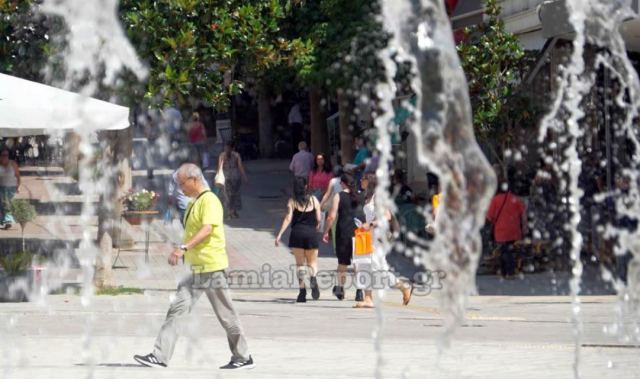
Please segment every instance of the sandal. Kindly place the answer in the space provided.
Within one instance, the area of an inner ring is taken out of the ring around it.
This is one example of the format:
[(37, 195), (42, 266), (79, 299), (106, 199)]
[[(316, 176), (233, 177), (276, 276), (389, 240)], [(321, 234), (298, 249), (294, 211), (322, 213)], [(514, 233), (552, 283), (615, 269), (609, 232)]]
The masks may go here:
[(412, 284), (411, 283), (411, 288), (408, 296), (405, 296), (405, 292), (403, 290), (403, 300), (402, 302), (403, 306), (407, 306), (408, 305), (410, 301), (415, 288), (416, 287)]

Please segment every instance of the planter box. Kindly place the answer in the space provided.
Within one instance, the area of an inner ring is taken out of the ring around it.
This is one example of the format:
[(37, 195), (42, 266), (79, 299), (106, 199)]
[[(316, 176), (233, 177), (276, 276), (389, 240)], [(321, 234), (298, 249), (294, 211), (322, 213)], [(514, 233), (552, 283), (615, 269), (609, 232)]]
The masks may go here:
[(44, 267), (33, 267), (20, 275), (14, 275), (10, 276), (0, 270), (0, 302), (19, 302), (28, 301), (31, 295), (42, 286)]
[(126, 215), (124, 217), (127, 222), (131, 225), (134, 226), (141, 225), (142, 220), (140, 216)]

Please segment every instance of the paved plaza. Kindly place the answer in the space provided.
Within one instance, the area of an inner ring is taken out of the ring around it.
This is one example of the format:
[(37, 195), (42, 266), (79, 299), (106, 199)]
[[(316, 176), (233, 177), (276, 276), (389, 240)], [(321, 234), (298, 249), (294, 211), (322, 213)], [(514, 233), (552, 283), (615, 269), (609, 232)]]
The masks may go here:
[[(575, 340), (571, 320), (571, 300), (566, 294), (567, 274), (534, 274), (511, 281), (502, 281), (492, 276), (478, 276), (478, 294), (470, 297), (465, 321), (448, 341), (444, 339), (444, 323), (435, 294), (414, 297), (408, 307), (401, 306), (400, 292), (387, 291), (380, 311), (353, 309), (354, 289), (347, 290), (347, 300), (338, 302), (331, 294), (330, 287), (323, 288), (320, 300), (295, 304), (295, 284), (283, 289), (263, 288), (233, 289), (234, 303), (240, 313), (256, 368), (250, 371), (224, 373), (216, 368), (227, 363), (230, 355), (225, 335), (206, 299), (200, 299), (186, 323), (169, 368), (155, 369), (141, 367), (132, 359), (132, 355), (149, 353), (169, 305), (178, 279), (185, 267), (171, 268), (165, 262), (175, 235), (160, 219), (151, 224), (151, 244), (148, 264), (142, 251), (122, 250), (113, 274), (116, 284), (144, 290), (144, 294), (84, 297), (73, 293), (52, 295), (27, 303), (0, 303), (0, 374), (9, 378), (171, 378), (178, 377), (201, 378), (302, 378), (374, 377), (377, 373), (386, 378), (571, 378), (573, 374)], [(275, 270), (289, 271), (294, 259), (286, 247), (274, 247), (274, 234), (280, 224), (289, 183), (286, 161), (259, 161), (247, 163), (250, 184), (244, 193), (244, 209), (240, 219), (228, 221), (226, 233), (232, 272)], [(639, 348), (604, 333), (614, 321), (616, 297), (600, 289), (599, 282), (587, 280), (584, 287), (593, 296), (583, 296), (581, 312), (583, 327), (579, 368), (583, 378), (640, 378)], [(38, 183), (49, 182), (69, 183), (60, 174), (47, 172), (24, 177), (26, 185), (41, 196), (41, 208), (56, 208)], [(59, 234), (48, 220), (58, 216), (47, 214), (25, 231), (29, 238), (55, 239)], [(331, 272), (337, 264), (329, 249), (323, 247), (320, 256), (320, 270)], [(70, 289), (82, 281), (82, 270), (76, 266), (64, 275)], [(143, 227), (132, 227), (129, 232), (137, 248), (142, 247)], [(152, 182), (145, 182), (145, 186), (161, 186), (167, 175), (157, 172)], [(85, 225), (77, 214), (68, 216), (71, 225), (81, 231)], [(79, 199), (68, 193), (65, 206), (73, 208)], [(136, 172), (135, 181), (147, 181), (145, 171)], [(378, 331), (379, 315), (384, 317), (383, 328)], [(19, 230), (13, 229), (7, 232), (19, 237)], [(376, 335), (381, 338), (379, 347), (374, 343)]]

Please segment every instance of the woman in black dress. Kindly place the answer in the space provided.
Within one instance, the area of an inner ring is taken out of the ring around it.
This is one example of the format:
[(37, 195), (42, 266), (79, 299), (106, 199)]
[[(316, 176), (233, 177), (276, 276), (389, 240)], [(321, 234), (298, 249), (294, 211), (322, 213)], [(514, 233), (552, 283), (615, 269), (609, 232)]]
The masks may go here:
[[(344, 285), (346, 281), (346, 274), (348, 266), (351, 265), (353, 244), (352, 240), (356, 229), (354, 218), (365, 220), (362, 208), (362, 200), (356, 189), (356, 184), (353, 175), (345, 172), (341, 177), (341, 181), (342, 191), (334, 195), (330, 211), (325, 224), (325, 228), (323, 236), (323, 241), (328, 243), (329, 235), (329, 231), (333, 222), (337, 218), (335, 240), (335, 251), (338, 261), (338, 283), (333, 289), (334, 295), (340, 300), (344, 300)], [(362, 291), (358, 290), (356, 294), (357, 301), (362, 301)]]
[(318, 244), (318, 234), (321, 217), (319, 201), (313, 196), (309, 194), (307, 183), (307, 179), (302, 177), (296, 177), (294, 180), (293, 191), (293, 197), (288, 200), (287, 207), (287, 213), (275, 241), (275, 245), (279, 246), (282, 235), (291, 223), (291, 231), (289, 239), (289, 246), (292, 250), (295, 257), (297, 269), (297, 273), (300, 289), (297, 302), (306, 302), (306, 290), (304, 280), (306, 267), (310, 267), (310, 284), (312, 292), (312, 297), (315, 301), (319, 298), (320, 294), (316, 278), (317, 270)]

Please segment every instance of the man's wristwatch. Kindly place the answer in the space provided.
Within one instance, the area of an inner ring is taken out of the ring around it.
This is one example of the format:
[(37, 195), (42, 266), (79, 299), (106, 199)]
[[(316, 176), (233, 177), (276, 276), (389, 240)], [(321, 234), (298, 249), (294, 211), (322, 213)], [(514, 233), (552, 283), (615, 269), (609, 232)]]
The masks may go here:
[(179, 246), (179, 248), (181, 251), (186, 252), (188, 250), (186, 245), (184, 244), (183, 244)]

